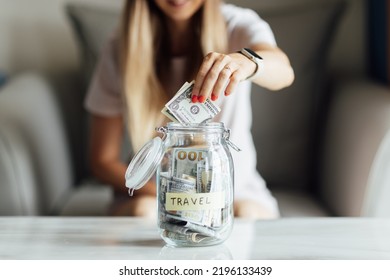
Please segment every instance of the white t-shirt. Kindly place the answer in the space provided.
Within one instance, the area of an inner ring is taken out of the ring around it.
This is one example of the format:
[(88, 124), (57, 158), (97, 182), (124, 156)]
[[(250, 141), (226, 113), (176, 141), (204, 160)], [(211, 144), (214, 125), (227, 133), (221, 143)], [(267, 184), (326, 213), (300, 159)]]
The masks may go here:
[[(256, 152), (251, 133), (252, 118), (251, 103), (250, 99), (251, 85), (250, 81), (243, 81), (237, 87), (234, 93), (228, 97), (221, 96), (215, 103), (222, 108), (221, 113), (213, 120), (225, 123), (226, 127), (231, 129), (231, 141), (243, 150), (240, 152), (232, 151), (234, 164), (235, 186), (235, 200), (244, 199), (255, 200), (271, 213), (279, 214), (277, 203), (267, 188), (265, 182), (256, 169)], [(103, 51), (85, 101), (85, 107), (90, 113), (105, 116), (115, 116), (122, 115), (124, 108), (123, 100), (121, 96), (121, 86), (118, 60), (117, 41), (114, 37), (108, 42)], [(257, 13), (249, 9), (239, 7), (229, 4), (222, 4), (221, 11), (227, 22), (228, 42), (229, 52), (234, 52), (244, 47), (249, 47), (256, 44), (263, 43), (276, 46), (275, 38), (268, 24), (259, 17)], [(185, 81), (183, 76), (185, 65), (185, 58), (172, 58), (173, 74), (174, 79), (170, 81), (169, 88), (172, 92), (176, 92)]]

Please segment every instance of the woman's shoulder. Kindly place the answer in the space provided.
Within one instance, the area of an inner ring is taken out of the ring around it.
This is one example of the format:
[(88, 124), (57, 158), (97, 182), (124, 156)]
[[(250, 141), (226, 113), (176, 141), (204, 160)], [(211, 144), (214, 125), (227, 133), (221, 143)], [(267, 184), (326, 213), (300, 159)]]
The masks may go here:
[(260, 17), (257, 12), (249, 8), (245, 8), (233, 5), (234, 4), (222, 4), (221, 8), (221, 12), (226, 22), (229, 41), (229, 50), (235, 50), (261, 43), (276, 46), (274, 35), (268, 23)]
[(249, 8), (240, 7), (233, 4), (232, 4), (225, 3), (221, 5), (221, 10), (222, 14), (226, 21), (229, 27), (230, 26), (240, 25), (253, 22), (262, 21), (260, 17), (257, 12)]
[(119, 68), (120, 54), (120, 38), (119, 33), (117, 30), (113, 30), (107, 37), (103, 43), (100, 49), (100, 53), (99, 54), (100, 60), (104, 60), (117, 70)]

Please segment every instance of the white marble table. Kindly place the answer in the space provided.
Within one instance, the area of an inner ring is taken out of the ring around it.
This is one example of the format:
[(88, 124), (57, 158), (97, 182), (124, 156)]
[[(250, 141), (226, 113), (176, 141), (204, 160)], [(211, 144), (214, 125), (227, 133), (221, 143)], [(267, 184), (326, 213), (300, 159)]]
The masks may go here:
[(35, 218), (15, 217), (2, 217), (0, 221), (0, 259), (24, 260), (39, 259), (83, 260), (88, 259), (142, 260), (157, 259), (182, 259), (186, 260), (197, 259), (299, 259), (303, 260), (316, 259), (328, 260), (359, 259), (383, 259), (390, 260), (390, 219), (344, 218), (325, 218), (283, 219), (271, 221), (252, 221), (236, 219), (233, 231), (229, 239), (222, 245), (199, 248), (175, 248), (167, 247), (159, 237), (155, 223), (137, 218), (80, 218), (46, 217)]

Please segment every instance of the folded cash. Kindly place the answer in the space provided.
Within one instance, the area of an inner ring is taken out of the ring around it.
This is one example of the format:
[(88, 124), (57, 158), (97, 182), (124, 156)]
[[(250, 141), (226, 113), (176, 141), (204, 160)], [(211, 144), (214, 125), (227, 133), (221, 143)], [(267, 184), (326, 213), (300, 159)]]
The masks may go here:
[(166, 218), (170, 219), (171, 220), (176, 220), (186, 222), (191, 222), (191, 223), (203, 226), (210, 226), (210, 224), (206, 224), (202, 222), (206, 219), (204, 215), (206, 211), (202, 210), (198, 210), (200, 211), (179, 211), (176, 213), (171, 214), (169, 213), (166, 214)]
[(220, 237), (218, 232), (212, 228), (210, 227), (203, 226), (194, 224), (189, 222), (185, 222), (185, 224), (179, 225), (172, 223), (167, 222), (163, 222), (159, 224), (159, 225), (161, 229), (164, 229), (168, 231), (182, 234), (197, 233), (204, 235), (204, 236), (215, 237), (219, 238)]
[(192, 182), (195, 184), (196, 184), (197, 177), (196, 179), (196, 177), (185, 174), (184, 175), (183, 173), (181, 178)]
[(192, 179), (191, 180), (183, 178), (171, 177), (164, 174), (160, 175), (160, 183), (161, 187), (164, 191), (165, 192), (172, 193), (170, 192), (177, 193), (196, 193), (196, 181)]
[(182, 234), (174, 232), (171, 232), (167, 230), (164, 230), (162, 234), (165, 237), (178, 241), (184, 241), (188, 242), (188, 241), (196, 244), (206, 240), (212, 241), (214, 238), (202, 235), (198, 233), (192, 233)]
[(212, 177), (213, 173), (213, 169), (210, 167), (207, 168), (205, 162), (198, 162), (197, 165), (197, 188), (198, 192), (203, 193), (208, 193), (211, 191), (212, 187), (213, 179)]
[(191, 99), (191, 95), (194, 85), (194, 80), (190, 83), (186, 82), (169, 102), (165, 106), (161, 111), (165, 115), (171, 120), (175, 122), (178, 122), (184, 125), (187, 124), (198, 124), (203, 123), (212, 119), (222, 110), (209, 100), (211, 99), (206, 99), (205, 103), (192, 103)]
[(200, 149), (191, 147), (189, 148), (173, 148), (172, 153), (173, 154), (172, 159), (172, 175), (178, 178), (185, 176), (189, 176), (193, 178), (197, 178), (197, 164), (200, 162), (210, 161), (211, 154), (208, 149)]

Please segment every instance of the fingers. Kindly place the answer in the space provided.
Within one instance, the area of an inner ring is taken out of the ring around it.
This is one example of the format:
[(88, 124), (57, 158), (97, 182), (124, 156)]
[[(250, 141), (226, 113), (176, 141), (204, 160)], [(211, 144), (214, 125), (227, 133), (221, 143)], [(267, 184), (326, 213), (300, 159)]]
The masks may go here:
[(205, 79), (209, 71), (212, 67), (213, 66), (216, 59), (217, 54), (215, 53), (209, 53), (204, 59), (199, 70), (195, 80), (195, 83), (192, 94), (192, 101), (194, 102), (198, 101), (201, 94), (200, 93)]
[(218, 78), (214, 85), (213, 89), (212, 90), (211, 98), (213, 101), (217, 100), (220, 94), (224, 89), (229, 81), (229, 80), (232, 75), (233, 72), (234, 74), (235, 69), (232, 69), (228, 64), (221, 70)]
[(233, 74), (230, 78), (229, 83), (226, 88), (225, 91), (225, 96), (228, 96), (233, 93), (235, 89), (238, 84), (242, 79), (237, 71), (233, 73)]
[[(227, 66), (231, 59), (225, 55), (212, 55), (215, 57), (213, 65), (209, 68), (207, 74), (203, 79), (202, 85), (199, 92), (198, 97), (199, 102), (203, 102), (214, 93), (215, 94), (220, 92), (213, 93), (215, 88), (218, 84), (218, 88), (221, 88), (221, 83), (224, 83), (225, 85), (232, 73), (232, 70)], [(201, 73), (203, 74), (205, 72), (205, 71)]]
[(213, 101), (217, 100), (220, 95), (226, 87), (226, 95), (231, 94), (231, 93), (237, 85), (239, 81), (239, 75), (237, 75), (238, 65), (232, 61), (231, 57), (227, 55), (216, 53), (209, 53), (204, 59), (204, 60), (197, 75), (192, 95), (192, 102), (205, 102), (206, 99), (210, 97)]

